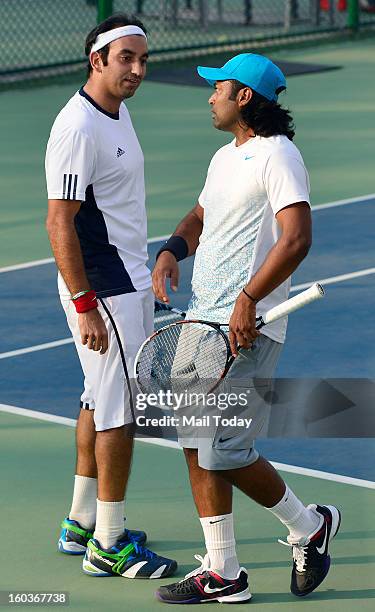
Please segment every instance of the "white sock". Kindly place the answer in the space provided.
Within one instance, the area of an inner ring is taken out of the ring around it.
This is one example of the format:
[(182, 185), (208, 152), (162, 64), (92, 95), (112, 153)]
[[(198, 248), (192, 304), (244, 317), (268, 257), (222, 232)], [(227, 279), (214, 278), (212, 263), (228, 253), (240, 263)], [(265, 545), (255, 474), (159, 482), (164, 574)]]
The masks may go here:
[(313, 510), (306, 508), (290, 489), (286, 485), (286, 490), (281, 500), (273, 507), (267, 509), (277, 517), (289, 530), (288, 542), (298, 541), (302, 537), (307, 536), (314, 532), (318, 527), (320, 522), (320, 517)]
[(200, 520), (204, 534), (206, 546), (210, 561), (210, 570), (216, 571), (223, 577), (229, 579), (233, 579), (237, 576), (239, 569), (239, 565), (236, 554), (234, 533), (233, 520), (233, 514), (228, 514), (201, 518)]
[(76, 521), (85, 529), (90, 529), (94, 528), (96, 519), (97, 479), (79, 475), (75, 475), (73, 497), (71, 509), (69, 514), (69, 518)]
[(94, 534), (94, 538), (98, 540), (101, 546), (105, 549), (112, 547), (118, 538), (124, 531), (124, 500), (117, 502), (109, 502), (98, 500), (97, 501), (97, 510), (96, 525)]

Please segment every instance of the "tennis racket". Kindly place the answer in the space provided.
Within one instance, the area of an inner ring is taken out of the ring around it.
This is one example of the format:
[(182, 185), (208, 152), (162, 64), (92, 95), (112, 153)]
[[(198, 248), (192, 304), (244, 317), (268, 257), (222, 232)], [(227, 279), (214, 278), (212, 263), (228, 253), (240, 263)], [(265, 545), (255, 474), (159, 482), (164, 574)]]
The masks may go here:
[[(229, 326), (202, 320), (184, 320), (185, 313), (167, 305), (156, 303), (155, 309), (158, 313), (157, 321), (165, 323), (142, 344), (136, 356), (134, 367), (134, 375), (139, 391), (145, 394), (156, 394), (169, 391), (173, 393), (210, 393), (215, 389), (228, 372), (235, 358), (231, 353), (229, 341), (222, 328)], [(257, 318), (256, 328), (259, 329), (324, 296), (324, 289), (320, 284), (316, 283), (308, 289), (298, 294), (268, 311), (265, 315)]]

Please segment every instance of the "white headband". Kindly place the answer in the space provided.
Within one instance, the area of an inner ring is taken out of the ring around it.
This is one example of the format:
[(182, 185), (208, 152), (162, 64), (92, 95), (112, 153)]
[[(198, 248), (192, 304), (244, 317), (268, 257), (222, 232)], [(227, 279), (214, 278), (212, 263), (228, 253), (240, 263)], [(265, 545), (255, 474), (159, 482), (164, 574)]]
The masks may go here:
[(119, 38), (127, 36), (136, 35), (140, 35), (147, 39), (145, 34), (142, 29), (137, 26), (133, 25), (127, 25), (129, 26), (124, 26), (113, 29), (98, 35), (95, 42), (92, 47), (90, 53), (95, 52), (99, 50), (111, 42)]

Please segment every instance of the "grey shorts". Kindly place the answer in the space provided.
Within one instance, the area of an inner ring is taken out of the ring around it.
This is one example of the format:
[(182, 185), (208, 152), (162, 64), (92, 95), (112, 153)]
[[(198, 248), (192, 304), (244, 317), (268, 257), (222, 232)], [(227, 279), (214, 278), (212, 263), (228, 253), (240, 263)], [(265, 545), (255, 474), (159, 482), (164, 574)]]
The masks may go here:
[(215, 392), (217, 399), (216, 406), (200, 406), (179, 415), (178, 438), (180, 445), (185, 448), (197, 449), (199, 466), (208, 470), (228, 470), (249, 466), (260, 457), (253, 443), (267, 421), (270, 411), (272, 379), (283, 345), (272, 340), (264, 335), (260, 335), (249, 350), (241, 349), (226, 377)]

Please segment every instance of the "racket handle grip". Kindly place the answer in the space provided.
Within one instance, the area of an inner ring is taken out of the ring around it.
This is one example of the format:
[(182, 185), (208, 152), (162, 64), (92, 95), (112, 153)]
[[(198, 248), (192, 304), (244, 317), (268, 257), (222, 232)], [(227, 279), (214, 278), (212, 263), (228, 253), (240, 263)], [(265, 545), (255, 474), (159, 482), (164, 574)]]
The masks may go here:
[(279, 319), (304, 306), (315, 300), (322, 298), (324, 295), (324, 288), (318, 283), (314, 283), (310, 288), (298, 294), (273, 308), (263, 315), (262, 320), (258, 325), (261, 327)]

